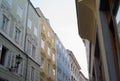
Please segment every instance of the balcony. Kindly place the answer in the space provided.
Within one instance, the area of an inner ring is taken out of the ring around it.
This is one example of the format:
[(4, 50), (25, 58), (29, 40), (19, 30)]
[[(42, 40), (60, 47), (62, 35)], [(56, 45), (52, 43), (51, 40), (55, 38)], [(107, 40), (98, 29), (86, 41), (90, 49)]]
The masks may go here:
[(40, 68), (40, 75), (44, 77), (46, 76), (46, 74), (44, 70), (44, 68)]
[(47, 78), (49, 81), (53, 81), (52, 77), (51, 77), (49, 74)]
[(50, 63), (52, 61), (51, 56), (48, 55), (47, 59)]

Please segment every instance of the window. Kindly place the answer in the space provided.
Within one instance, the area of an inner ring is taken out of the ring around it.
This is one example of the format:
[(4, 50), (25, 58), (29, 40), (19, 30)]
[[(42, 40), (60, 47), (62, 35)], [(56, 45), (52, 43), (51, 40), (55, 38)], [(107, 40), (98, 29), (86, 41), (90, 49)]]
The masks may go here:
[(0, 64), (4, 66), (5, 66), (5, 64), (7, 56), (8, 49), (6, 47), (2, 46), (0, 48)]
[(22, 63), (20, 63), (18, 67), (18, 74), (21, 75), (22, 75)]
[(55, 54), (53, 52), (52, 57), (53, 61), (55, 61)]
[(28, 21), (27, 25), (31, 30), (32, 22), (29, 18)]
[(62, 47), (60, 43), (59, 46), (60, 50)]
[(48, 30), (48, 37), (50, 37), (50, 34)]
[(54, 39), (52, 39), (52, 43), (54, 43)]
[(2, 30), (6, 33), (7, 33), (8, 23), (9, 23), (9, 19), (3, 14), (3, 18), (2, 25)]
[(12, 6), (12, 0), (6, 0), (10, 6), (11, 4)]
[(34, 35), (37, 36), (37, 29), (38, 28), (34, 27)]
[(120, 5), (118, 11), (116, 18), (117, 24), (118, 33), (120, 39)]
[(50, 57), (50, 48), (48, 46), (48, 54)]
[(45, 58), (41, 57), (41, 68), (44, 68), (44, 59)]
[(20, 16), (18, 17), (22, 17), (23, 13), (23, 9), (18, 5), (17, 10), (17, 14)]
[(24, 76), (24, 61), (23, 61), (19, 64), (18, 73), (19, 75)]
[(32, 57), (35, 58), (36, 48), (33, 44), (32, 49)]
[(34, 67), (31, 67), (31, 75), (30, 78), (31, 76), (31, 81), (34, 81)]
[(43, 24), (43, 29), (45, 32), (45, 26)]
[(54, 79), (56, 74), (55, 73), (55, 69), (53, 69), (53, 77)]
[(28, 39), (27, 41), (27, 50), (26, 50), (29, 55), (31, 51), (31, 43)]
[(50, 64), (48, 62), (48, 76), (50, 76)]
[(41, 39), (41, 46), (44, 50), (45, 43), (44, 40)]
[(21, 31), (16, 27), (15, 28), (15, 40), (18, 44), (19, 43)]
[(15, 62), (16, 56), (12, 51), (11, 53), (11, 67), (15, 66)]

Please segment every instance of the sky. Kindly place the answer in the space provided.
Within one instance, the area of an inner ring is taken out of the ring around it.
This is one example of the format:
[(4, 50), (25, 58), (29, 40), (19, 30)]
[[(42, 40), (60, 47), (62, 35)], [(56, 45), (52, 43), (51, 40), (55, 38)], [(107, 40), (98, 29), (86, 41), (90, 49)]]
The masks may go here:
[(74, 54), (74, 55), (76, 58), (81, 68), (82, 73), (88, 78), (88, 72), (87, 59), (86, 54), (85, 47), (82, 40), (79, 35), (78, 32), (78, 28), (76, 15), (76, 11), (75, 7), (76, 8), (74, 0), (31, 0), (31, 1), (35, 7), (39, 7), (43, 13), (45, 17), (49, 19), (50, 23), (51, 26), (54, 31), (58, 36), (65, 47), (67, 49), (71, 50)]

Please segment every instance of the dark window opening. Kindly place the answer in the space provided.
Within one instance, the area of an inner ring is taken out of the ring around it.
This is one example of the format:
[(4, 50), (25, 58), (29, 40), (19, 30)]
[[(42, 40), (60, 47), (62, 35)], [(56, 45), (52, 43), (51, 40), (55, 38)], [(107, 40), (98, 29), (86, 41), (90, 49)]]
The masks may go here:
[(1, 55), (0, 64), (3, 65), (5, 64), (5, 61), (8, 49), (7, 48), (3, 46), (2, 48)]

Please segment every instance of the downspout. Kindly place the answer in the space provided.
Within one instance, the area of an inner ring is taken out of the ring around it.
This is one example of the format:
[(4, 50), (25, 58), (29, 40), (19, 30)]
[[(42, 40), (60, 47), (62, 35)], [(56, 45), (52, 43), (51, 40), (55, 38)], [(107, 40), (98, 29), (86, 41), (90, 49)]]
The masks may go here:
[(27, 75), (28, 69), (28, 57), (29, 59), (28, 55), (25, 50), (26, 49), (26, 45), (27, 33), (27, 28), (28, 16), (29, 6), (30, 0), (28, 0), (27, 10), (26, 17), (26, 21), (25, 34), (24, 47), (24, 51), (26, 55), (26, 60), (27, 58), (26, 63), (26, 70), (25, 77), (25, 81), (27, 81), (27, 77), (28, 73)]

